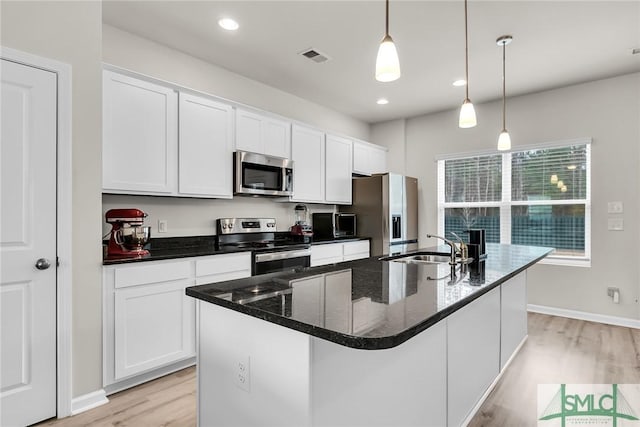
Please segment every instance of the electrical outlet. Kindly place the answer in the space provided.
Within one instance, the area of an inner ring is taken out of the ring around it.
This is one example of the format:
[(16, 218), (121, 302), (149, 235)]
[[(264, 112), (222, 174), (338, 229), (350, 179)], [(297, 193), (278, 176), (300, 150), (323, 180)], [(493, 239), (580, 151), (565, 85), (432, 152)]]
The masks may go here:
[(607, 290), (607, 295), (612, 298), (615, 304), (619, 304), (620, 298), (620, 289), (616, 287), (608, 287)]
[(238, 358), (236, 364), (234, 373), (234, 377), (236, 385), (241, 389), (250, 394), (250, 387), (251, 383), (250, 378), (250, 357), (248, 356), (245, 358)]
[(158, 232), (161, 233), (166, 233), (168, 230), (168, 221), (166, 220), (158, 220)]

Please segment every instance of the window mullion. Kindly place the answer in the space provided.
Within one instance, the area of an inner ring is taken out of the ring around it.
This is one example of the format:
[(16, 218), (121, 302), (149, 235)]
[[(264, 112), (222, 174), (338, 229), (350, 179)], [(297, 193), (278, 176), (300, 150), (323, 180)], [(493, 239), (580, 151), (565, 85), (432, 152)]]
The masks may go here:
[(502, 195), (500, 209), (500, 243), (505, 244), (511, 244), (511, 187), (511, 152), (502, 153)]

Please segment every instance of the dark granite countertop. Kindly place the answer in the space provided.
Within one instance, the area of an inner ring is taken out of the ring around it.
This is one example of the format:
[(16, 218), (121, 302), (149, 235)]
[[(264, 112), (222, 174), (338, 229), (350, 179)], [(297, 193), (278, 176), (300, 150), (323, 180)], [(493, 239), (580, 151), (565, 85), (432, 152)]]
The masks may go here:
[[(152, 239), (150, 245), (144, 248), (149, 250), (150, 254), (139, 258), (129, 258), (103, 259), (103, 265), (113, 265), (117, 264), (174, 259), (192, 257), (215, 255), (238, 252), (259, 251), (262, 249), (249, 249), (245, 248), (241, 249), (229, 247), (219, 248), (217, 245), (216, 235), (209, 235), (207, 236), (195, 236)], [(327, 240), (313, 241), (311, 245), (334, 243), (363, 240), (369, 240), (369, 238), (361, 237), (346, 238)], [(281, 235), (287, 234), (286, 232), (277, 233)]]
[[(410, 264), (398, 262), (381, 261), (376, 257), (324, 266), (308, 268), (186, 288), (189, 296), (349, 347), (368, 350), (392, 348), (411, 338), (542, 259), (551, 252), (551, 248), (510, 245), (487, 244), (487, 259), (482, 262), (469, 264), (467, 273), (459, 274), (455, 281), (449, 276), (450, 268), (448, 264)], [(426, 251), (433, 252), (433, 248), (409, 252), (414, 253)], [(435, 250), (445, 253), (442, 246)]]

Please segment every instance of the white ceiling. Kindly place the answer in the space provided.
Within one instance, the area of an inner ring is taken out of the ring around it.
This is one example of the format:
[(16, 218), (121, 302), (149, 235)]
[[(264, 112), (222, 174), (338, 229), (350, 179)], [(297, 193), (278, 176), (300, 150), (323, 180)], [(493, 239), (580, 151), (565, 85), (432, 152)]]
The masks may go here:
[[(376, 82), (374, 75), (377, 47), (384, 34), (384, 1), (306, 0), (276, 1), (104, 1), (103, 22), (180, 50), (232, 71), (370, 123), (455, 108), (460, 105), (464, 97), (464, 87), (452, 87), (452, 81), (464, 77), (464, 1), (412, 1), (390, 0), (390, 33), (396, 43), (403, 75), (398, 81), (387, 83)], [(507, 48), (507, 96), (534, 92), (602, 78), (640, 71), (640, 54), (632, 55), (631, 50), (640, 47), (640, 1), (492, 1), (474, 0), (469, 2), (470, 99), (476, 104), (500, 98), (501, 94), (501, 50), (494, 41), (501, 35), (510, 34), (515, 40)], [(297, 54), (311, 47), (327, 54), (332, 60), (318, 64)], [(217, 19), (228, 15), (239, 21), (240, 29), (233, 34), (218, 27)], [(382, 107), (374, 102), (380, 97), (387, 97), (391, 103)]]

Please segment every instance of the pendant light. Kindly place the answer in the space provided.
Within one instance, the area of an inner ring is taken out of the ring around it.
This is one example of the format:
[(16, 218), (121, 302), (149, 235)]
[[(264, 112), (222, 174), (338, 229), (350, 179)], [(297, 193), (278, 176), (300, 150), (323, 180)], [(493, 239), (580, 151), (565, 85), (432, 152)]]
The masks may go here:
[(513, 37), (509, 35), (505, 35), (498, 38), (496, 42), (498, 46), (502, 46), (503, 51), (502, 60), (502, 96), (503, 100), (502, 117), (503, 118), (502, 125), (502, 130), (498, 139), (498, 150), (503, 151), (511, 149), (511, 139), (506, 127), (506, 91), (505, 68), (505, 56), (506, 46), (512, 42)]
[(464, 1), (465, 43), (465, 77), (466, 81), (465, 98), (460, 110), (459, 121), (459, 128), (468, 128), (475, 127), (477, 123), (475, 110), (473, 105), (469, 98), (469, 84), (468, 61), (468, 43), (467, 0)]
[(385, 35), (380, 45), (377, 56), (376, 65), (376, 80), (383, 82), (390, 82), (398, 79), (401, 75), (399, 61), (397, 51), (393, 40), (389, 34), (389, 0), (386, 0), (386, 16)]

